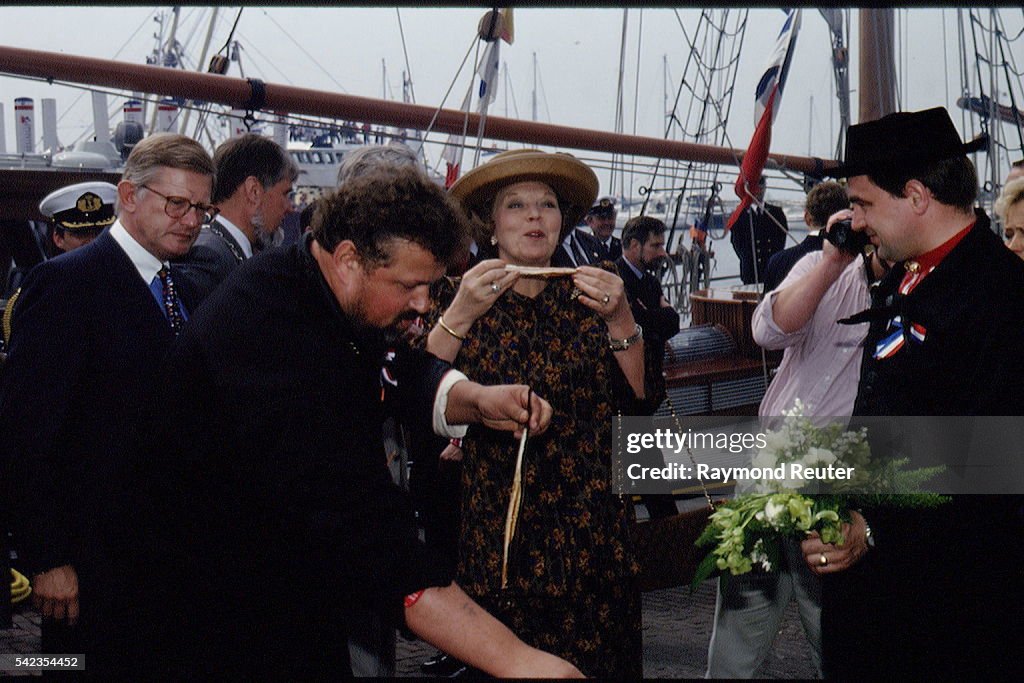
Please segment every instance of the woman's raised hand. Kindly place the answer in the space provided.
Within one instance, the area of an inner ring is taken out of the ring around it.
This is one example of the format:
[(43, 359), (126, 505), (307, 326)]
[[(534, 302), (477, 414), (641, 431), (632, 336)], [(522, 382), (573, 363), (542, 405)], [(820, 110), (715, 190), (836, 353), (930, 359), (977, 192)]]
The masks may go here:
[(625, 294), (623, 281), (617, 274), (592, 266), (581, 266), (573, 277), (575, 286), (581, 293), (579, 302), (597, 312), (608, 324), (610, 332), (623, 331), (629, 332), (625, 336), (632, 334), (635, 322)]
[(505, 271), (505, 262), (499, 259), (488, 259), (477, 264), (463, 275), (457, 292), (451, 304), (444, 313), (445, 323), (463, 335), (479, 317), (483, 315), (506, 290), (512, 286), (519, 276), (516, 272)]

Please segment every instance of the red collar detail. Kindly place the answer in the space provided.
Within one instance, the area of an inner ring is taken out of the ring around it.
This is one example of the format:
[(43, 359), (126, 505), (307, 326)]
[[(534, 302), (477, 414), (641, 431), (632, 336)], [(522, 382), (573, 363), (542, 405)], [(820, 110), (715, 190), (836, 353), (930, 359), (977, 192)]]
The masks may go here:
[(976, 220), (941, 245), (913, 260), (917, 262), (920, 272), (927, 274), (943, 260), (975, 226)]

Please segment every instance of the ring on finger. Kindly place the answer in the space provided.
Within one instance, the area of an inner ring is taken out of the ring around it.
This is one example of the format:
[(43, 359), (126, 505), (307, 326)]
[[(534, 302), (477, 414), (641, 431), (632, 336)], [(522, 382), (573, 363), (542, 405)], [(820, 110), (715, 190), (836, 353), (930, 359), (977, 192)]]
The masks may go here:
[(490, 284), (490, 289), (493, 294), (497, 294), (498, 293), (500, 288), (496, 281), (495, 281)]
[(602, 299), (602, 303), (603, 305), (607, 305), (609, 303), (610, 299), (610, 295), (606, 293), (605, 293)]
[(825, 554), (821, 552), (820, 556), (819, 561), (820, 566), (824, 567), (828, 565), (829, 561)]

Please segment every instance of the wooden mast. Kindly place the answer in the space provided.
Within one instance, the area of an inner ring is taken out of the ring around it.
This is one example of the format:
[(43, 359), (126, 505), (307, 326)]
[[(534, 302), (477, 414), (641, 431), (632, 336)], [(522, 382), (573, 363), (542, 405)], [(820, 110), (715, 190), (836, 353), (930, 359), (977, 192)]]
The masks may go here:
[[(393, 127), (427, 130), (435, 116), (432, 131), (460, 134), (466, 118), (465, 112), (445, 109), (438, 111), (431, 107), (269, 83), (263, 84), (263, 97), (253, 96), (261, 88), (254, 88), (249, 80), (213, 74), (188, 72), (147, 65), (0, 46), (0, 73), (127, 90), (139, 90), (168, 96), (217, 102), (234, 108), (285, 111), (297, 114), (366, 122)], [(562, 148), (711, 163), (738, 166), (744, 154), (744, 150), (496, 117), (488, 117), (486, 124), (486, 138)], [(771, 153), (767, 166), (820, 175), (823, 169), (837, 165), (837, 161)], [(479, 114), (469, 114), (469, 126), (479, 126)]]
[(896, 111), (895, 90), (896, 79), (894, 49), (894, 9), (890, 8), (863, 8), (859, 10), (860, 23), (859, 78), (858, 98), (859, 102), (859, 114), (858, 123), (873, 121)]

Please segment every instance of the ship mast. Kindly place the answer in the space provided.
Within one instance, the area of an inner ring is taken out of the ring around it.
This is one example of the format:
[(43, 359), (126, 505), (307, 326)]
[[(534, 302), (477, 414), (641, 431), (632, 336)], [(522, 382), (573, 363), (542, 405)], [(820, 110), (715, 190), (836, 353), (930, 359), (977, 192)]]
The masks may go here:
[(873, 121), (896, 111), (895, 85), (896, 81), (894, 50), (894, 10), (890, 8), (861, 8), (860, 12), (859, 89), (859, 116), (858, 123)]

